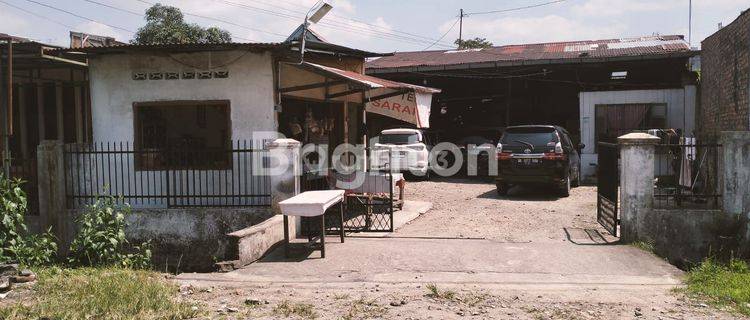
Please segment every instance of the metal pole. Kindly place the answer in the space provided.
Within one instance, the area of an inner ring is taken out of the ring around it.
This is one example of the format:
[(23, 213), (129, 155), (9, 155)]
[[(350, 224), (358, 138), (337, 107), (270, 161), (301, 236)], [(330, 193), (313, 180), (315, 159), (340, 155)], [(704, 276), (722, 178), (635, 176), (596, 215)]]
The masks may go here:
[(13, 114), (12, 110), (13, 96), (13, 83), (12, 79), (13, 75), (13, 57), (12, 38), (8, 38), (7, 41), (8, 48), (7, 59), (7, 102), (8, 106), (7, 113), (7, 119), (8, 123), (7, 132), (8, 136), (13, 135)]
[(461, 49), (462, 43), (462, 28), (463, 24), (464, 10), (462, 9), (460, 9), (459, 26), (459, 39), (458, 44), (459, 48), (457, 49)]
[(7, 71), (6, 86), (6, 94), (7, 100), (6, 102), (5, 119), (3, 137), (3, 169), (6, 177), (10, 177), (10, 150), (9, 146), (10, 140), (10, 136), (12, 135), (13, 129), (12, 123), (13, 123), (12, 105), (13, 99), (12, 95), (13, 87), (13, 71), (13, 57), (12, 38), (6, 38), (7, 44), (7, 60), (6, 67)]
[(688, 46), (693, 47), (693, 0), (688, 1), (688, 3), (689, 8), (688, 9)]

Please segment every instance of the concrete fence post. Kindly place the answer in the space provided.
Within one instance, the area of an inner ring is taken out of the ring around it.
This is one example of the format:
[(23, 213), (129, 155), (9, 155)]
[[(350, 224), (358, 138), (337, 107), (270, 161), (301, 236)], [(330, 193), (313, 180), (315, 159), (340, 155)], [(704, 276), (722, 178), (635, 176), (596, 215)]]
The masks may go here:
[[(290, 198), (300, 193), (300, 184), (301, 168), (300, 153), (301, 143), (293, 139), (277, 139), (266, 144), (266, 148), (268, 151), (270, 180), (271, 188), (271, 207), (274, 214), (281, 214), (278, 203), (282, 201)], [(291, 233), (296, 235), (301, 229), (301, 219), (295, 219)]]
[(644, 215), (653, 208), (653, 190), (655, 150), (655, 145), (659, 143), (660, 138), (644, 133), (631, 133), (618, 138), (618, 143), (620, 147), (620, 189), (621, 241), (627, 243), (639, 240), (639, 230), (645, 230), (641, 224), (646, 222), (638, 218)]
[(59, 241), (60, 247), (60, 254), (64, 255), (67, 251), (69, 243), (72, 241), (73, 233), (69, 226), (71, 225), (66, 209), (66, 191), (64, 171), (63, 142), (56, 140), (45, 140), (40, 143), (37, 149), (37, 156), (39, 211), (40, 231), (45, 231), (50, 228)]
[(723, 166), (723, 179), (721, 189), (722, 193), (723, 211), (734, 217), (744, 215), (750, 217), (750, 132), (746, 131), (742, 132), (721, 132), (720, 141), (723, 151), (720, 167)]

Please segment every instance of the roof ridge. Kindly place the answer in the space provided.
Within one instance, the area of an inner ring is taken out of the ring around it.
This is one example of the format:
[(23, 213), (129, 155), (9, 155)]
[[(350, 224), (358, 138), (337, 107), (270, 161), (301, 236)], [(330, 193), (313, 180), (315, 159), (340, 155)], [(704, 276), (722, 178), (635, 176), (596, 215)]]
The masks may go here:
[[(483, 49), (497, 49), (518, 46), (540, 46), (568, 44), (576, 44), (591, 43), (612, 41), (635, 40), (646, 38), (669, 37), (675, 37), (679, 38), (670, 40), (684, 40), (684, 35), (674, 34), (670, 34), (668, 35), (655, 35), (626, 37), (620, 38), (596, 39), (565, 41), (544, 42), (534, 43), (526, 43), (508, 44), (489, 47)], [(455, 51), (461, 51), (457, 49), (442, 49), (438, 50), (414, 51), (406, 51), (396, 52), (396, 54), (411, 53), (433, 53)]]

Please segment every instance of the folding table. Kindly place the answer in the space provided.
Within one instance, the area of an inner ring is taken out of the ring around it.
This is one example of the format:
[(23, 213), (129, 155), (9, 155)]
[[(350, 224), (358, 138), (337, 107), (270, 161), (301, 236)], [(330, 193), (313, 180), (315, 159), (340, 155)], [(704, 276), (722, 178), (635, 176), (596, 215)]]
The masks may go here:
[(289, 257), (289, 239), (288, 216), (311, 217), (321, 216), (320, 243), (321, 258), (325, 258), (325, 212), (334, 205), (339, 204), (340, 210), (339, 218), (340, 220), (340, 237), (342, 244), (344, 241), (344, 230), (343, 211), (344, 190), (325, 190), (321, 191), (311, 191), (305, 192), (278, 203), (283, 216), (285, 247), (285, 256)]

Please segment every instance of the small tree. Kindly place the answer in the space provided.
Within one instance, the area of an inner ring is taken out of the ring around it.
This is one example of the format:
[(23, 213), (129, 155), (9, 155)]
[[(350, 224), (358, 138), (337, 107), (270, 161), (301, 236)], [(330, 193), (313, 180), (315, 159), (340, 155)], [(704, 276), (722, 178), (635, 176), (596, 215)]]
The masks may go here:
[(228, 31), (214, 27), (204, 28), (196, 24), (188, 23), (184, 21), (184, 16), (180, 10), (175, 7), (162, 5), (157, 3), (146, 11), (146, 25), (139, 29), (131, 43), (136, 44), (159, 44), (182, 43), (226, 43), (232, 41), (231, 35)]
[(459, 50), (472, 49), (480, 49), (492, 47), (493, 43), (483, 38), (475, 37), (477, 38), (465, 40), (458, 39), (454, 42), (458, 47)]

